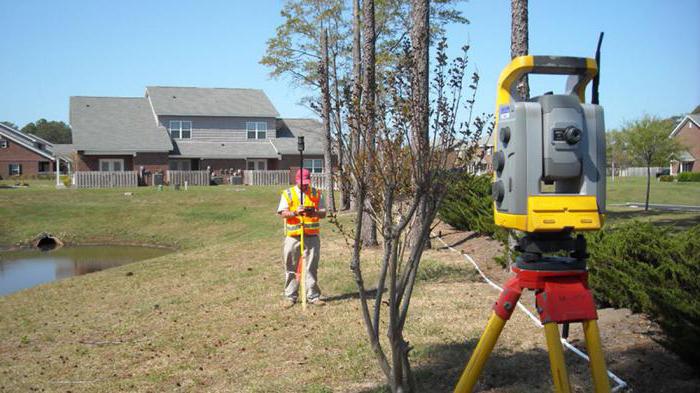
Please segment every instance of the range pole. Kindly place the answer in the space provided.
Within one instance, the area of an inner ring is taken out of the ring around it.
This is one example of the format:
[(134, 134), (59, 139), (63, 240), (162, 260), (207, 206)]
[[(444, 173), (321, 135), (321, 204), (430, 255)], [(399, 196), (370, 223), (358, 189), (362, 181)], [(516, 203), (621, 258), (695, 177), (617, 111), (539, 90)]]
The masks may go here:
[[(300, 275), (299, 279), (300, 285), (300, 294), (302, 301), (302, 309), (306, 310), (307, 303), (305, 281), (304, 258), (304, 219), (302, 215), (300, 219), (301, 232), (300, 239), (300, 254), (298, 271)], [(300, 165), (299, 169), (300, 179), (300, 199), (301, 207), (304, 208), (304, 193), (303, 186), (304, 184), (303, 167), (304, 136), (298, 136), (298, 149), (300, 156)]]

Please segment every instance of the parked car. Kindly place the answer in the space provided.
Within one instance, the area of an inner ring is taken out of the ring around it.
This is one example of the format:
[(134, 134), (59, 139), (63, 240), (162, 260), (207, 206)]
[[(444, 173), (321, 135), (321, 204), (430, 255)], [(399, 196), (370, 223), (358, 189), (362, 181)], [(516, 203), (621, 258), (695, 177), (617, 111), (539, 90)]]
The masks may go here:
[(670, 169), (668, 168), (664, 168), (656, 173), (656, 177), (658, 178), (662, 176), (669, 176), (670, 174)]

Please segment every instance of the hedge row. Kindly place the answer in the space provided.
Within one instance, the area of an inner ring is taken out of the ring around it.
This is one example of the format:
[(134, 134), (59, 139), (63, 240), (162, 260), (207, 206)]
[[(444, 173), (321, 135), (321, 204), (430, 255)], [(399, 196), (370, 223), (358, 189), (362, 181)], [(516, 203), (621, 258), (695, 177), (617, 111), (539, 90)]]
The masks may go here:
[(678, 174), (677, 178), (678, 182), (700, 182), (700, 172), (683, 172), (679, 174)]
[(700, 365), (700, 355), (696, 351), (700, 343), (700, 224), (686, 231), (674, 231), (670, 228), (634, 221), (614, 227), (610, 227), (587, 235), (590, 257), (589, 262), (590, 284), (597, 300), (605, 305), (629, 308), (634, 311), (647, 314), (660, 325), (666, 335), (665, 344), (691, 364)]

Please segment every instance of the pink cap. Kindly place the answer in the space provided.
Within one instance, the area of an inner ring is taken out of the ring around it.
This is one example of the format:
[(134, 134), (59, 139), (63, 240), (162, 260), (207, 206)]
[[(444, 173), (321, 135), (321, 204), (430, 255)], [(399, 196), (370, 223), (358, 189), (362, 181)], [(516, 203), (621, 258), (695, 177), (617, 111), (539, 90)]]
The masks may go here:
[(302, 175), (304, 180), (303, 183), (305, 184), (309, 184), (310, 186), (311, 180), (310, 171), (307, 169), (301, 169), (297, 171), (295, 179), (297, 185), (300, 185), (302, 182)]

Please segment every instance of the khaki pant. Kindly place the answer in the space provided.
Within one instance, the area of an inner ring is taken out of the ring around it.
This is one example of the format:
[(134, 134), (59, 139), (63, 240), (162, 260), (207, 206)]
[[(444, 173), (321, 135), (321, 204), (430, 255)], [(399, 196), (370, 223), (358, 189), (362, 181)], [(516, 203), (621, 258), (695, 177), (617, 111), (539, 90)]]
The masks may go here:
[[(320, 237), (306, 235), (304, 238), (304, 259), (305, 281), (307, 300), (311, 301), (320, 297), (320, 289), (317, 282), (317, 274), (320, 255)], [(297, 237), (285, 237), (283, 248), (283, 259), (286, 271), (285, 276), (285, 286), (284, 295), (288, 298), (296, 300), (298, 295), (298, 288), (300, 284), (296, 278), (296, 274), (300, 253), (300, 239)]]

